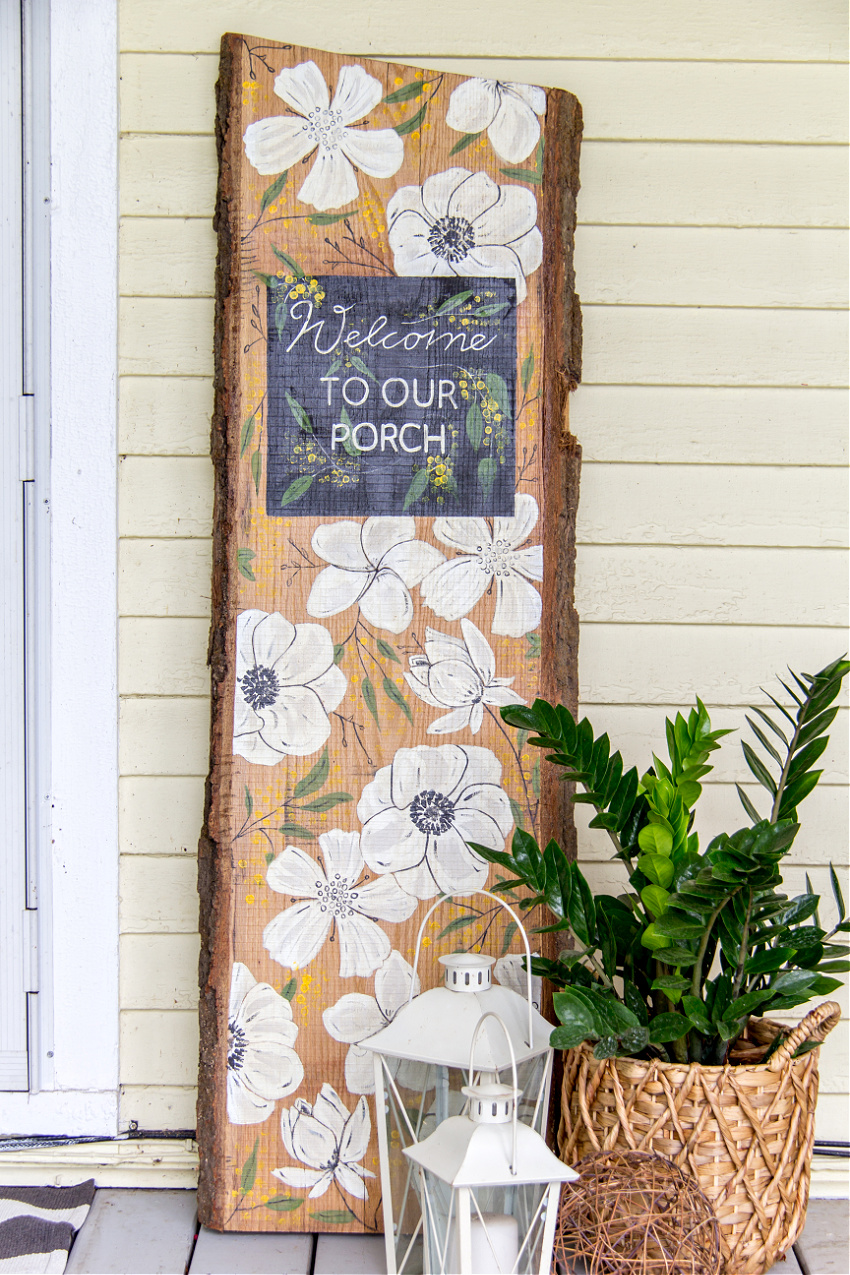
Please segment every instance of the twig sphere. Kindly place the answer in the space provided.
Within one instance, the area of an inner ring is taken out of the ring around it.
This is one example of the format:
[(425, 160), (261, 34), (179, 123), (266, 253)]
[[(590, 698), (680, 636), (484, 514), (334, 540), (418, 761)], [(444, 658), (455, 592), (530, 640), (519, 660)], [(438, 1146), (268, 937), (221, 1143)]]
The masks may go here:
[(659, 1155), (633, 1151), (612, 1151), (589, 1155), (576, 1166), (580, 1180), (563, 1186), (555, 1242), (555, 1271), (573, 1275), (715, 1275), (721, 1271), (721, 1250), (718, 1223), (709, 1201), (692, 1177)]

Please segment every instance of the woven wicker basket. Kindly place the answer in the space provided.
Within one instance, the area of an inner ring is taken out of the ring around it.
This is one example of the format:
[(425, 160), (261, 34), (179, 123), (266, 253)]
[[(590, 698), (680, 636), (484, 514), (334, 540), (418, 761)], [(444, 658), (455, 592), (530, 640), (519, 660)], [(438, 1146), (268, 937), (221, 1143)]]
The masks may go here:
[[(727, 1275), (763, 1275), (797, 1238), (804, 1224), (809, 1190), (818, 1081), (818, 1049), (792, 1060), (792, 1054), (807, 1039), (822, 1041), (840, 1019), (840, 1007), (832, 1001), (813, 1009), (765, 1064), (710, 1066), (619, 1058), (597, 1061), (587, 1045), (566, 1053), (558, 1143), (562, 1160), (572, 1165), (591, 1152), (616, 1148), (656, 1152), (692, 1173), (713, 1205), (719, 1222)], [(760, 1024), (762, 1046), (784, 1028), (765, 1019)]]

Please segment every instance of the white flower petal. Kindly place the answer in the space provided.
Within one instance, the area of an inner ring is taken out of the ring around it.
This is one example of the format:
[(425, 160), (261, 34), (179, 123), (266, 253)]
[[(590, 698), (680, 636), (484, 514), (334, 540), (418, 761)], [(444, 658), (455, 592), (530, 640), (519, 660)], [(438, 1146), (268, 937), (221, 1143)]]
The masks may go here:
[(391, 548), (382, 558), (382, 567), (392, 569), (409, 588), (419, 584), (426, 574), (445, 560), (444, 555), (435, 547), (423, 541), (407, 540)]
[(391, 789), (391, 766), (385, 766), (378, 770), (373, 780), (364, 787), (357, 805), (357, 816), (361, 823), (365, 824), (376, 814), (392, 806)]
[(540, 582), (543, 577), (543, 551), (542, 544), (515, 551), (511, 558), (511, 568), (530, 579)]
[(237, 681), (235, 689), (234, 704), (234, 737), (242, 736), (256, 732), (262, 728), (262, 719), (251, 707), (244, 698), (241, 688)]
[(383, 93), (380, 81), (367, 73), (361, 65), (347, 65), (340, 69), (331, 109), (340, 113), (342, 124), (347, 125), (359, 120), (375, 107), (381, 100)]
[(494, 521), (494, 539), (507, 541), (512, 550), (518, 548), (528, 537), (538, 521), (539, 509), (536, 499), (532, 495), (521, 493), (515, 497), (513, 517), (497, 517)]
[(441, 518), (434, 521), (432, 529), (435, 538), (451, 548), (464, 553), (477, 553), (492, 543), (492, 538), (486, 522), (479, 518)]
[(457, 745), (450, 745), (434, 748), (422, 745), (411, 749), (399, 749), (396, 753), (392, 765), (391, 789), (393, 804), (400, 809), (408, 807), (416, 796), (424, 790), (434, 790), (449, 796), (464, 779), (469, 763), (468, 751)]
[(385, 555), (401, 543), (414, 540), (415, 534), (415, 520), (411, 517), (371, 517), (358, 529), (362, 552), (372, 567), (380, 566)]
[(350, 571), (369, 571), (372, 565), (363, 550), (361, 542), (361, 524), (351, 521), (341, 521), (336, 523), (322, 524), (314, 531), (311, 542), (313, 550), (317, 555), (334, 566)]
[(470, 170), (457, 166), (434, 175), (426, 179), (421, 188), (421, 198), (425, 210), (433, 219), (438, 219), (447, 215), (449, 201), (455, 189), (472, 175)]
[(297, 113), (306, 116), (314, 109), (327, 110), (329, 105), (329, 91), (323, 75), (314, 61), (310, 60), (291, 68), (284, 68), (278, 75), (274, 84), (274, 91), (280, 97)]
[(394, 950), (375, 976), (375, 990), (377, 1006), (385, 1019), (390, 1022), (403, 1006), (408, 1003), (412, 983), (415, 997), (420, 991), (420, 981), (418, 975), (414, 977), (412, 966), (401, 956), (400, 952)]
[[(404, 674), (405, 679), (413, 692), (429, 706), (439, 708), (444, 707), (440, 702), (435, 699), (428, 689), (427, 682), (424, 682), (417, 671), (412, 671)], [(425, 667), (426, 674), (429, 666), (426, 660)]]
[(339, 144), (340, 148), (356, 167), (369, 176), (385, 179), (395, 174), (401, 166), (404, 158), (404, 145), (402, 137), (393, 128), (376, 130), (346, 128)]
[(274, 705), (261, 711), (263, 725), (260, 735), (263, 741), (271, 747), (289, 755), (302, 756), (314, 752), (324, 744), (330, 735), (330, 722), (319, 696), (308, 687), (290, 686), (282, 688)]
[(346, 1087), (351, 1094), (371, 1094), (375, 1092), (374, 1054), (353, 1044), (347, 1052), (344, 1068)]
[(358, 888), (355, 901), (352, 893), (352, 905), (358, 913), (369, 917), (392, 922), (400, 922), (409, 918), (415, 909), (404, 892), (399, 888), (392, 875), (384, 875)]
[(480, 702), (475, 704), (470, 712), (470, 729), (473, 734), (477, 734), (479, 731), (483, 722), (483, 704)]
[(487, 689), (484, 696), (484, 703), (496, 706), (504, 706), (512, 704), (524, 704), (527, 702), (515, 692), (512, 688), (498, 684), (492, 684)]
[(319, 842), (323, 855), (327, 880), (331, 882), (338, 874), (348, 885), (353, 885), (361, 875), (364, 865), (360, 847), (360, 838), (358, 833), (334, 829), (319, 836)]
[(476, 245), (510, 245), (533, 229), (537, 221), (537, 202), (533, 192), (523, 185), (496, 187), (497, 200), (489, 199), (486, 203), (482, 200), (481, 209), (473, 224)]
[[(504, 202), (501, 193), (502, 189), (483, 171), (470, 174), (457, 184), (448, 201), (447, 214), (454, 217), (460, 217), (473, 224), (476, 243), (480, 242), (479, 233), (479, 219), (483, 219), (487, 211)], [(490, 242), (490, 238), (484, 238), (482, 242)], [(501, 237), (496, 242), (502, 242)], [(524, 230), (530, 228), (525, 225)]]
[[(334, 1175), (339, 1186), (351, 1195), (358, 1199), (367, 1199), (367, 1189), (364, 1183), (351, 1167), (345, 1164), (339, 1164)], [(371, 1172), (368, 1176), (374, 1176)]]
[(426, 733), (430, 735), (443, 735), (465, 729), (472, 729), (472, 733), (477, 733), (478, 727), (472, 728), (472, 720), (475, 707), (480, 709), (480, 705), (470, 708), (459, 708), (433, 721), (428, 727)]
[(482, 682), (487, 686), (495, 675), (495, 657), (491, 647), (479, 629), (469, 619), (461, 619), (460, 626), (471, 662), (479, 674)]
[(467, 80), (452, 92), (445, 122), (452, 129), (469, 134), (480, 133), (490, 125), (495, 117), (500, 105), (500, 94), (497, 89), (495, 81), (477, 78)]
[(465, 260), (471, 274), (513, 279), (516, 286), (517, 305), (526, 299), (527, 291), (522, 263), (518, 254), (513, 248), (500, 245), (481, 245), (474, 248)]
[(357, 1044), (380, 1031), (385, 1026), (387, 1021), (381, 1011), (375, 998), (361, 993), (350, 993), (344, 995), (332, 1006), (324, 1010), (322, 1015), (325, 1028), (332, 1038), (342, 1043)]
[(408, 212), (414, 213), (427, 220), (427, 214), (421, 196), (421, 186), (410, 185), (398, 189), (391, 197), (386, 205), (387, 223), (390, 231), (395, 220), (402, 214)]
[(394, 267), (397, 274), (406, 277), (442, 277), (457, 276), (462, 272), (445, 259), (433, 253), (426, 235), (417, 234), (400, 242), (398, 248), (393, 245), (394, 255)]
[(319, 697), (325, 709), (329, 713), (336, 709), (344, 697), (347, 689), (347, 678), (337, 666), (333, 665), (320, 677), (315, 679), (310, 683), (310, 687)]
[(340, 978), (367, 977), (383, 963), (391, 949), (390, 940), (383, 929), (365, 916), (357, 914), (351, 916), (337, 917), (337, 934), (339, 945), (339, 974)]
[(544, 115), (546, 110), (546, 91), (542, 87), (520, 82), (503, 82), (501, 86), (503, 94), (517, 97), (524, 102), (539, 116)]
[(518, 163), (528, 158), (534, 150), (540, 137), (540, 124), (535, 112), (528, 104), (512, 94), (507, 93), (502, 95), (499, 112), (488, 129), (488, 136), (493, 147), (497, 154), (511, 164)]
[(397, 878), (402, 888), (414, 898), (422, 900), (432, 898), (443, 891), (443, 887), (437, 882), (431, 869), (427, 858), (423, 858), (421, 863), (397, 873)]
[(373, 577), (371, 572), (346, 570), (333, 566), (329, 566), (320, 572), (314, 582), (306, 604), (307, 613), (317, 618), (326, 618), (347, 609), (357, 601)]
[(343, 1137), (350, 1114), (337, 1092), (329, 1083), (324, 1082), (313, 1107), (313, 1117), (324, 1125), (333, 1133), (335, 1140), (339, 1143)]
[(520, 575), (513, 572), (498, 579), (497, 590), (497, 599), (492, 628), (493, 633), (513, 637), (519, 637), (537, 628), (542, 617), (542, 601), (540, 593)]
[(277, 856), (267, 868), (266, 879), (269, 886), (276, 892), (290, 894), (296, 897), (316, 898), (320, 888), (326, 884), (325, 875), (320, 865), (300, 848), (288, 845), (283, 853)]
[[(426, 627), (426, 638), (425, 643), (426, 663), (435, 663), (444, 659), (464, 659), (471, 663), (466, 643), (463, 639)], [(424, 657), (411, 657), (410, 662), (412, 668), (415, 659), (420, 659)]]
[(391, 806), (374, 814), (364, 826), (361, 835), (361, 847), (366, 863), (371, 870), (379, 874), (396, 873), (401, 869), (411, 867), (423, 858), (426, 848), (426, 837), (413, 823), (406, 811)]
[(429, 676), (429, 689), (442, 706), (449, 708), (467, 707), (480, 700), (483, 690), (481, 678), (474, 668), (467, 662), (456, 660), (444, 660), (432, 666)]
[(292, 1019), (292, 1011), (289, 1002), (280, 996), (268, 983), (257, 983), (244, 998), (237, 1015), (238, 1025), (242, 1027), (251, 1042), (293, 1044), (298, 1030)]
[(266, 743), (259, 733), (255, 731), (234, 737), (233, 744), (233, 753), (242, 757), (252, 764), (257, 765), (277, 765), (286, 754), (281, 750), (273, 747)]
[(434, 840), (429, 847), (429, 866), (441, 891), (453, 893), (483, 888), (489, 874), (489, 865), (470, 849), (457, 829), (453, 828), (446, 834)]
[(276, 1043), (250, 1046), (245, 1052), (243, 1065), (244, 1083), (247, 1089), (267, 1100), (278, 1100), (294, 1092), (300, 1085), (304, 1077), (303, 1065), (293, 1049)]
[(408, 628), (413, 618), (413, 606), (410, 594), (404, 583), (393, 571), (380, 569), (360, 599), (360, 609), (363, 616), (370, 624), (396, 634), (400, 633)]
[[(277, 660), (274, 666), (275, 674), (283, 686), (306, 686), (333, 667), (334, 643), (327, 629), (319, 625), (305, 623), (298, 625), (292, 642)], [(255, 630), (255, 646), (260, 630)]]
[(231, 971), (231, 984), (229, 996), (228, 1016), (230, 1020), (234, 1020), (239, 1013), (243, 1002), (248, 993), (257, 985), (257, 981), (253, 976), (247, 966), (240, 962), (234, 962)]
[(240, 1074), (228, 1070), (226, 1084), (226, 1096), (227, 1116), (229, 1123), (242, 1125), (262, 1123), (274, 1112), (275, 1104), (250, 1091), (242, 1082)]
[(308, 964), (318, 955), (330, 931), (332, 915), (322, 911), (318, 904), (311, 902), (302, 902), (294, 905), (273, 919), (263, 930), (263, 945), (275, 961), (287, 968), (299, 969)]
[[(320, 1181), (325, 1183), (323, 1190), (318, 1194), (324, 1194), (332, 1179), (332, 1175), (323, 1170), (309, 1169), (293, 1166), (286, 1166), (272, 1170), (272, 1175), (286, 1185), (295, 1189), (301, 1190), (316, 1186)], [(312, 1190), (309, 1195), (315, 1195)]]
[(247, 671), (258, 665), (269, 666), (288, 648), (295, 636), (295, 627), (279, 613), (272, 613), (251, 609), (240, 613), (237, 618), (236, 648), (236, 679), (241, 679)]
[(246, 156), (250, 164), (262, 175), (270, 175), (284, 172), (301, 160), (315, 148), (316, 143), (307, 130), (303, 119), (287, 116), (273, 116), (254, 122), (247, 127), (243, 138)]
[(320, 211), (341, 208), (357, 199), (359, 190), (353, 167), (340, 148), (333, 150), (320, 146), (312, 167), (298, 194), (300, 200), (313, 206)]
[(482, 597), (491, 583), (492, 577), (480, 567), (477, 557), (459, 557), (439, 566), (424, 579), (420, 588), (420, 599), (439, 616), (448, 620), (456, 620), (470, 611)]
[[(354, 1110), (348, 1118), (340, 1142), (340, 1160), (345, 1163), (350, 1164), (361, 1159), (367, 1151), (371, 1134), (371, 1121), (368, 1104), (362, 1096), (357, 1103)], [(358, 1173), (366, 1172), (358, 1166)]]
[(332, 1183), (334, 1175), (331, 1171), (325, 1171), (314, 1186), (308, 1193), (308, 1199), (317, 1198), (324, 1196)]
[[(473, 802), (464, 808), (458, 807), (455, 813), (455, 828), (465, 842), (472, 842), (483, 845), (495, 850), (502, 850), (513, 823), (508, 796), (500, 789), (484, 787), (476, 793)], [(484, 806), (485, 795), (489, 805)]]

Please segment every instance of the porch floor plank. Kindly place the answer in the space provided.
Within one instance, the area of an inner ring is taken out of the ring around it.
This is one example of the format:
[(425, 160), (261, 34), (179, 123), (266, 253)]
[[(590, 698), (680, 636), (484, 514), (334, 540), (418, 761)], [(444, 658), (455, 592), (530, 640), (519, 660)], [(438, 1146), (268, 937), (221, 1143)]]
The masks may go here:
[(809, 1201), (805, 1227), (797, 1246), (800, 1250), (811, 1275), (847, 1275), (850, 1270), (850, 1202), (846, 1200), (832, 1200), (817, 1199)]
[(196, 1194), (193, 1190), (171, 1189), (103, 1189), (97, 1191), (90, 1212), (72, 1247), (65, 1275), (183, 1275), (192, 1249), (196, 1226)]
[(385, 1275), (386, 1269), (384, 1237), (321, 1234), (318, 1238), (314, 1275)]
[(313, 1253), (314, 1237), (309, 1234), (283, 1233), (220, 1233), (201, 1227), (189, 1269), (189, 1275), (309, 1275)]

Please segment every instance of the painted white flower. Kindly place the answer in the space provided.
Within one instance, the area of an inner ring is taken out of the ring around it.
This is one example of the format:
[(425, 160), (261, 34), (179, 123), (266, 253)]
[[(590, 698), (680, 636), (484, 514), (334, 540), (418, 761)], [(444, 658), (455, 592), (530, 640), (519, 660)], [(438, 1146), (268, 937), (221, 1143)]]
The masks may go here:
[(331, 728), (328, 714), (338, 706), (346, 692), (347, 678), (334, 663), (334, 644), (326, 628), (311, 624), (293, 625), (280, 614), (251, 609), (240, 614), (237, 621), (233, 752), (255, 764), (275, 765), (286, 755), (304, 756), (315, 751), (327, 741)]
[(324, 1195), (333, 1181), (356, 1199), (365, 1199), (367, 1192), (363, 1179), (376, 1177), (359, 1163), (366, 1154), (371, 1133), (371, 1122), (366, 1098), (360, 1097), (353, 1112), (349, 1112), (332, 1086), (324, 1082), (313, 1106), (303, 1099), (297, 1099), (292, 1107), (281, 1111), (281, 1130), (284, 1147), (291, 1158), (310, 1168), (283, 1167), (272, 1170), (273, 1175), (288, 1186), (297, 1189), (309, 1188), (308, 1199)]
[(542, 261), (542, 237), (537, 225), (537, 204), (534, 194), (523, 185), (498, 186), (487, 174), (457, 167), (427, 178), (422, 186), (403, 186), (391, 198), (387, 206), (388, 239), (394, 253), (394, 268), (400, 276), (484, 276), (515, 279), (518, 304), (527, 296), (525, 277), (537, 270)]
[(312, 545), (315, 554), (331, 564), (316, 577), (307, 602), (307, 612), (322, 619), (336, 614), (357, 603), (366, 622), (396, 634), (408, 628), (413, 618), (413, 606), (409, 590), (446, 558), (436, 547), (415, 539), (415, 520), (411, 517), (371, 517), (361, 524), (349, 520), (320, 525), (313, 534)]
[(230, 1122), (236, 1124), (255, 1124), (266, 1120), (274, 1109), (275, 1101), (295, 1092), (303, 1079), (303, 1066), (293, 1047), (299, 1030), (293, 1021), (290, 1003), (268, 984), (258, 982), (243, 963), (233, 962), (228, 1017), (227, 1088), (227, 1115)]
[(339, 950), (339, 977), (368, 976), (386, 960), (392, 948), (388, 936), (375, 921), (398, 922), (408, 919), (417, 906), (390, 874), (377, 880), (361, 882), (365, 863), (358, 834), (335, 829), (319, 836), (324, 866), (296, 847), (289, 846), (268, 866), (267, 881), (272, 890), (293, 896), (293, 905), (273, 919), (263, 930), (263, 944), (277, 963), (296, 970), (310, 963), (318, 954), (334, 928)]
[(485, 705), (525, 704), (524, 700), (509, 688), (514, 679), (495, 677), (495, 654), (483, 635), (470, 620), (461, 619), (462, 640), (426, 627), (425, 654), (410, 656), (406, 681), (417, 696), (433, 707), (454, 710), (435, 720), (426, 728), (428, 734), (445, 734), (468, 728), (476, 735), (482, 724)]
[(499, 156), (511, 163), (521, 162), (531, 155), (540, 138), (540, 124), (537, 117), (544, 115), (546, 108), (546, 94), (544, 89), (529, 84), (474, 78), (466, 81), (452, 92), (445, 122), (451, 128), (466, 134), (479, 134), (486, 129), (492, 146)]
[[(525, 1000), (527, 996), (527, 976), (523, 963), (525, 959), (524, 953), (518, 954), (509, 954), (497, 960), (493, 968), (493, 976), (499, 984), (515, 992)], [(532, 1003), (536, 1009), (540, 1010), (542, 995), (542, 980), (540, 976), (532, 974)], [(539, 956), (539, 953), (532, 953), (532, 957)]]
[(360, 1043), (380, 1031), (391, 1022), (402, 1007), (408, 1003), (412, 985), (414, 997), (420, 993), (420, 980), (398, 951), (393, 951), (375, 975), (375, 997), (356, 992), (343, 995), (336, 1003), (323, 1012), (324, 1025), (330, 1036), (336, 1040), (349, 1045), (345, 1063), (346, 1085), (350, 1093), (369, 1094), (374, 1093), (373, 1053), (360, 1047)]
[(397, 172), (403, 161), (404, 143), (394, 128), (374, 130), (354, 129), (349, 126), (366, 116), (379, 102), (384, 94), (380, 81), (355, 64), (341, 68), (332, 104), (324, 77), (315, 62), (309, 61), (281, 71), (275, 81), (274, 92), (297, 114), (268, 117), (249, 125), (244, 135), (245, 151), (250, 164), (262, 175), (281, 174), (316, 150), (316, 159), (297, 197), (321, 211), (338, 208), (358, 199), (359, 190), (354, 167), (373, 177), (388, 178)]
[(363, 825), (361, 844), (364, 860), (375, 872), (393, 871), (400, 886), (417, 898), (426, 899), (441, 893), (466, 891), (484, 887), (490, 867), (466, 844), (469, 840), (501, 851), (513, 822), (508, 796), (500, 786), (502, 765), (491, 750), (474, 746), (445, 745), (438, 747), (421, 746), (398, 750), (391, 765), (381, 768), (373, 781), (364, 788), (356, 811)]
[(420, 595), (424, 603), (443, 619), (454, 621), (467, 614), (496, 580), (497, 594), (492, 630), (494, 634), (517, 637), (533, 630), (539, 625), (542, 613), (541, 593), (528, 581), (541, 581), (543, 573), (543, 545), (520, 548), (538, 521), (538, 506), (534, 496), (519, 493), (515, 499), (515, 514), (512, 518), (498, 517), (493, 520), (493, 533), (482, 518), (436, 518), (432, 532), (438, 540), (463, 554), (439, 566), (422, 581)]

